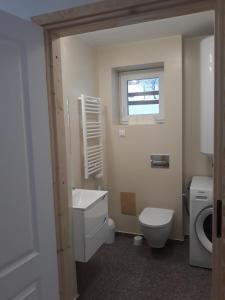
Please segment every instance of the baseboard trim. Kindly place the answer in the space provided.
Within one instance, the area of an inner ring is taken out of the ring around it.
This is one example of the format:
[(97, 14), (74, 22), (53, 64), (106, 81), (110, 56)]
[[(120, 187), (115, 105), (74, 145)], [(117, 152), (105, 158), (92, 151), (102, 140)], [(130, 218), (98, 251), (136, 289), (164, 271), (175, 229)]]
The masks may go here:
[(120, 231), (116, 231), (116, 233), (115, 231), (116, 235), (122, 236), (133, 237), (137, 235), (143, 236), (143, 234), (139, 233), (132, 232)]
[(179, 243), (179, 244), (184, 242), (184, 239), (181, 239), (169, 238), (169, 240), (175, 242), (175, 243)]
[(73, 299), (76, 300), (79, 298), (79, 294), (77, 293), (74, 297)]
[[(141, 233), (133, 232), (121, 231), (119, 230), (115, 232), (117, 234), (115, 235), (122, 236), (133, 237), (137, 235), (143, 236), (143, 237), (145, 236)], [(184, 242), (184, 238), (175, 238), (171, 237), (171, 238), (168, 239), (170, 240), (180, 242)]]

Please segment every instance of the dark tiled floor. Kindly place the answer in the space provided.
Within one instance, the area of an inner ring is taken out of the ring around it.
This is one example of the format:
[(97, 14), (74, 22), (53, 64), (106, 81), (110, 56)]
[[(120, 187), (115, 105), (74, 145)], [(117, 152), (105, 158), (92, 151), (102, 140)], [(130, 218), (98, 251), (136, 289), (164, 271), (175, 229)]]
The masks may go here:
[(145, 244), (139, 247), (133, 246), (131, 237), (117, 236), (115, 244), (109, 245), (104, 245), (88, 263), (77, 263), (78, 288), (80, 295), (79, 300), (176, 300), (210, 300), (211, 278), (211, 271), (204, 269), (189, 266), (188, 259), (188, 239), (183, 243), (168, 241), (167, 245), (164, 249), (152, 250)]

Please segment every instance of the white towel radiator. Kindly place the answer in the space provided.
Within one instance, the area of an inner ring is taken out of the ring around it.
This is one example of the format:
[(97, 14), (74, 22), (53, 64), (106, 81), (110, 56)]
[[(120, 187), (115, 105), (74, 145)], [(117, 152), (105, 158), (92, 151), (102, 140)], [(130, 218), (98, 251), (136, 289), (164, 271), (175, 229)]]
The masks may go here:
[(84, 176), (87, 180), (91, 174), (96, 175), (101, 178), (103, 174), (103, 140), (102, 117), (102, 109), (101, 98), (97, 97), (93, 97), (81, 94), (83, 95), (77, 99), (81, 100), (82, 125), (83, 139), (84, 164)]

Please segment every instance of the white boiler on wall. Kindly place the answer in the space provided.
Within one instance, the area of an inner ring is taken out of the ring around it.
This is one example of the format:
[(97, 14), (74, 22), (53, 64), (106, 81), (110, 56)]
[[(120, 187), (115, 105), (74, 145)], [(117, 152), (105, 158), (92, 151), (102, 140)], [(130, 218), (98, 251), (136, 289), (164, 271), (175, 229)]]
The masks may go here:
[(200, 123), (201, 133), (200, 138), (201, 152), (209, 155), (213, 155), (214, 141), (214, 36), (210, 36), (205, 38), (201, 41), (200, 48), (200, 96), (201, 106)]

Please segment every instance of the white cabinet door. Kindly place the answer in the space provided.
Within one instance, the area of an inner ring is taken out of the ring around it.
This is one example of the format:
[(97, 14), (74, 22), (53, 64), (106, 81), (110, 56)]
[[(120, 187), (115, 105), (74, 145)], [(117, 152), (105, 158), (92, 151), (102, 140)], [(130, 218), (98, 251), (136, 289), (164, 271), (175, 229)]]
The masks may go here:
[(50, 152), (50, 147), (46, 85), (44, 47), (42, 30), (30, 22), (21, 20), (16, 17), (0, 11), (0, 300), (20, 300), (24, 299), (29, 300), (59, 300), (54, 217), (52, 183)]

